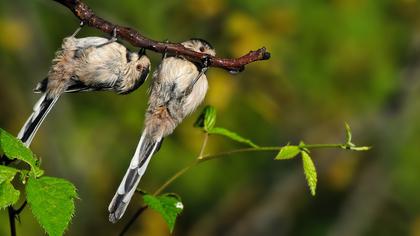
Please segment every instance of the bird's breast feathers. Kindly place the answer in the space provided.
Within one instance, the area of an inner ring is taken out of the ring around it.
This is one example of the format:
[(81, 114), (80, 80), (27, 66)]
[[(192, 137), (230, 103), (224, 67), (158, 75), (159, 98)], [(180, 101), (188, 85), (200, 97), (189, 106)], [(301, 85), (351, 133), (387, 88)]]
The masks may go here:
[(160, 66), (161, 66), (159, 75), (159, 79), (161, 82), (170, 84), (172, 83), (176, 83), (178, 88), (182, 90), (186, 88), (190, 83), (198, 74), (198, 70), (194, 64), (186, 60), (174, 57), (170, 57), (164, 59)]
[[(182, 94), (194, 80), (198, 76), (199, 72), (196, 66), (191, 62), (187, 60), (179, 58), (174, 57), (171, 57), (164, 59), (164, 60), (161, 66), (159, 74), (159, 78), (163, 83), (170, 84), (176, 84), (176, 90)], [(207, 92), (208, 84), (206, 76), (203, 74), (199, 80), (195, 84), (192, 91), (188, 96), (184, 98), (184, 103), (182, 107), (184, 115), (187, 115), (193, 112), (196, 108), (203, 100)]]

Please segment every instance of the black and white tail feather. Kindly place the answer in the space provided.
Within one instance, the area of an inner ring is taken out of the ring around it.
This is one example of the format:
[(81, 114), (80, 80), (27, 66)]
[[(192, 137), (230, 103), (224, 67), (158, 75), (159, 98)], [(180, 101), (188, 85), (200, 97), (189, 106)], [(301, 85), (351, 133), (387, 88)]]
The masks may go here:
[[(29, 147), (35, 135), (42, 123), (57, 101), (59, 99), (60, 95), (53, 96), (49, 96), (47, 91), (48, 77), (37, 84), (34, 90), (35, 93), (44, 93), (41, 97), (35, 104), (33, 108), (33, 112), (27, 120), (18, 134), (17, 138), (21, 140), (25, 146)], [(84, 90), (81, 89), (69, 91), (69, 89), (66, 89), (65, 92), (78, 92)]]
[(141, 179), (144, 174), (150, 160), (153, 155), (158, 151), (163, 138), (155, 138), (148, 134), (149, 133), (145, 130), (141, 137), (135, 153), (130, 163), (129, 168), (119, 186), (117, 191), (112, 200), (108, 208), (109, 212), (109, 218), (110, 222), (115, 223), (120, 219), (121, 219)]
[[(154, 80), (151, 86), (149, 101), (149, 106), (146, 113), (145, 128), (129, 167), (121, 183), (108, 208), (109, 212), (109, 220), (114, 223), (122, 217), (133, 195), (140, 180), (143, 175), (152, 156), (157, 152), (164, 137), (172, 133), (178, 124), (202, 102), (205, 96), (207, 89), (207, 79), (204, 74), (209, 63), (203, 63), (203, 67), (199, 70), (198, 66), (182, 57), (166, 57), (166, 53), (164, 53), (162, 62), (154, 73)], [(203, 40), (197, 39), (193, 39), (182, 43), (184, 47), (197, 52), (202, 52), (214, 56), (216, 51), (207, 43)]]
[(23, 142), (26, 147), (29, 147), (35, 135), (41, 124), (54, 105), (58, 101), (59, 96), (49, 97), (45, 94), (44, 93), (40, 99), (37, 102), (33, 108), (33, 112), (30, 116), (25, 123), (23, 127), (20, 131), (17, 137), (19, 139)]

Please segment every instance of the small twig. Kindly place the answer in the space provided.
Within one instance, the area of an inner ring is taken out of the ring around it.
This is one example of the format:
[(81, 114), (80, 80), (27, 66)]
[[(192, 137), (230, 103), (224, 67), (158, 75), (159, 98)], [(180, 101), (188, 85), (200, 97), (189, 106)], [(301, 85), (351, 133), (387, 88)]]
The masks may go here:
[(233, 154), (247, 152), (267, 151), (278, 151), (283, 147), (259, 147), (255, 148), (245, 148), (232, 150), (221, 152), (218, 153), (205, 155), (200, 158), (198, 162), (200, 163), (214, 159), (216, 159)]
[[(8, 214), (10, 230), (10, 235), (12, 236), (16, 236), (16, 221), (15, 223), (16, 215), (17, 215), (22, 211), (26, 204), (26, 200), (25, 202), (17, 211), (11, 206), (8, 207)], [(9, 159), (6, 155), (3, 154), (0, 159), (3, 165), (7, 166), (14, 160)]]
[(209, 135), (206, 131), (203, 142), (201, 146), (200, 153), (199, 151), (199, 156), (196, 158), (199, 159), (203, 156), (205, 148), (206, 147)]
[[(153, 194), (155, 196), (159, 195), (163, 190), (167, 188), (171, 183), (190, 169), (199, 163), (199, 160), (203, 155), (205, 148), (206, 147), (209, 135), (210, 134), (206, 133), (205, 134), (200, 150), (198, 157), (196, 158), (194, 162), (180, 170), (157, 189)], [(120, 236), (125, 234), (130, 227), (141, 214), (144, 210), (148, 208), (147, 205), (144, 205), (136, 212), (124, 228), (120, 234)]]
[(196, 160), (189, 165), (185, 167), (176, 173), (170, 178), (154, 192), (153, 195), (156, 196), (158, 195), (165, 189), (173, 182), (189, 170), (195, 166), (199, 163), (201, 163), (197, 160)]
[[(231, 154), (243, 152), (258, 151), (269, 151), (278, 150), (282, 147), (273, 147), (249, 148), (239, 149), (208, 155), (203, 155), (208, 139), (208, 133), (205, 133), (204, 139), (199, 154), (195, 160), (177, 172), (160, 186), (153, 194), (154, 196), (158, 195), (177, 179), (187, 172), (189, 170), (197, 165), (201, 163), (209, 160), (219, 158)], [(132, 217), (129, 222), (124, 228), (120, 235), (124, 234), (147, 207), (148, 206), (144, 205)]]
[(16, 236), (16, 232), (15, 215), (15, 211), (12, 206), (9, 206), (8, 209), (9, 222), (10, 228), (10, 232), (11, 236)]
[(176, 173), (169, 179), (156, 190), (153, 194), (155, 196), (159, 195), (163, 190), (167, 188), (171, 183), (181, 176), (190, 169), (200, 163), (204, 153), (208, 140), (209, 134), (206, 132), (204, 135), (204, 137), (200, 150), (199, 154), (195, 160), (191, 163)]
[(9, 219), (10, 231), (11, 236), (16, 236), (16, 219), (25, 207), (27, 205), (27, 201), (25, 199), (25, 202), (16, 210), (11, 206), (8, 207), (8, 215)]
[(130, 220), (125, 226), (119, 235), (121, 236), (125, 235), (125, 234), (131, 226), (135, 221), (144, 211), (145, 210), (147, 209), (147, 206), (142, 206), (142, 207), (137, 210), (137, 211)]
[(25, 200), (23, 204), (20, 206), (22, 207), (20, 207), (16, 210), (14, 210), (15, 215), (19, 215), (23, 210), (27, 204), (27, 200)]
[(189, 60), (199, 62), (206, 57), (209, 59), (209, 66), (223, 68), (230, 71), (237, 72), (244, 70), (245, 66), (250, 63), (261, 60), (268, 60), (270, 57), (270, 53), (266, 51), (265, 47), (258, 49), (238, 58), (233, 59), (229, 59), (213, 57), (209, 55), (189, 50), (178, 43), (174, 43), (162, 42), (150, 39), (142, 35), (134, 29), (114, 24), (96, 15), (93, 11), (87, 4), (80, 0), (54, 0), (70, 9), (78, 19), (82, 21), (86, 25), (96, 28), (106, 33), (111, 34), (115, 28), (116, 36), (121, 38), (132, 44), (133, 46), (140, 47), (161, 53), (166, 52), (184, 56)]
[[(208, 140), (209, 134), (206, 132), (203, 141), (199, 154), (195, 160), (188, 165), (177, 172), (160, 186), (153, 194), (155, 197), (161, 193), (171, 184), (176, 180), (183, 175), (192, 168), (201, 163), (211, 160), (220, 158), (234, 154), (241, 153), (249, 152), (270, 151), (280, 151), (284, 146), (278, 146), (256, 147), (237, 149), (211, 154), (204, 155), (204, 151)], [(299, 144), (298, 147), (303, 151), (306, 149), (332, 148), (338, 148), (348, 150), (357, 150), (349, 148), (350, 144), (346, 143), (342, 144)], [(137, 212), (130, 220), (128, 224), (125, 226), (123, 231), (121, 235), (126, 232), (133, 223), (148, 206), (142, 206)]]
[[(177, 179), (193, 167), (201, 163), (211, 160), (220, 158), (234, 154), (241, 153), (250, 152), (273, 151), (279, 151), (285, 146), (275, 146), (271, 147), (267, 147), (247, 148), (238, 149), (221, 152), (213, 154), (203, 155), (200, 150), (201, 155), (200, 155), (192, 162), (188, 165), (177, 172), (156, 190), (152, 195), (158, 195)], [(298, 146), (303, 149), (305, 148), (309, 149), (328, 148), (333, 148), (348, 149), (345, 144), (307, 144), (303, 145)], [(207, 142), (207, 138), (205, 137), (203, 144)], [(203, 151), (203, 146), (202, 149)]]

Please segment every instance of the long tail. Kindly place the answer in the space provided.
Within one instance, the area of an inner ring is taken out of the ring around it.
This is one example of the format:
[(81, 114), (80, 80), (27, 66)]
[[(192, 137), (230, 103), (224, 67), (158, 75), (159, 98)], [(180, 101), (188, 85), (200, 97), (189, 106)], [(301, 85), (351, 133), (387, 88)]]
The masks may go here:
[(31, 143), (33, 139), (35, 134), (39, 128), (41, 124), (47, 115), (58, 99), (59, 97), (57, 96), (52, 98), (48, 98), (45, 93), (37, 102), (33, 108), (33, 112), (24, 125), (20, 131), (17, 137), (18, 138), (24, 143), (24, 145), (28, 147)]
[(145, 129), (141, 137), (135, 153), (130, 163), (129, 168), (119, 186), (117, 191), (112, 200), (108, 208), (109, 212), (109, 218), (110, 222), (114, 223), (121, 219), (144, 173), (153, 154), (157, 152), (163, 139), (161, 138), (156, 139), (151, 137)]

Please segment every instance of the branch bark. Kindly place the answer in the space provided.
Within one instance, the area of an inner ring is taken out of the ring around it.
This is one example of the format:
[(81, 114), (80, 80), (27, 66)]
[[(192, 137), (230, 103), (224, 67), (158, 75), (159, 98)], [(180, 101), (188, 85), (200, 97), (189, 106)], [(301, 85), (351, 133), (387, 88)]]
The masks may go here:
[(53, 0), (65, 6), (73, 12), (76, 17), (86, 25), (96, 28), (103, 32), (111, 34), (115, 28), (116, 32), (116, 36), (123, 39), (136, 47), (141, 47), (155, 52), (162, 53), (166, 50), (169, 53), (183, 56), (189, 60), (199, 62), (208, 56), (210, 64), (209, 66), (222, 68), (232, 72), (238, 72), (243, 71), (246, 65), (253, 62), (261, 60), (268, 60), (270, 57), (270, 53), (266, 51), (265, 46), (255, 51), (251, 51), (245, 55), (238, 58), (229, 59), (214, 57), (187, 49), (178, 43), (161, 42), (147, 38), (134, 29), (127, 27), (114, 24), (96, 15), (90, 7), (81, 0)]

